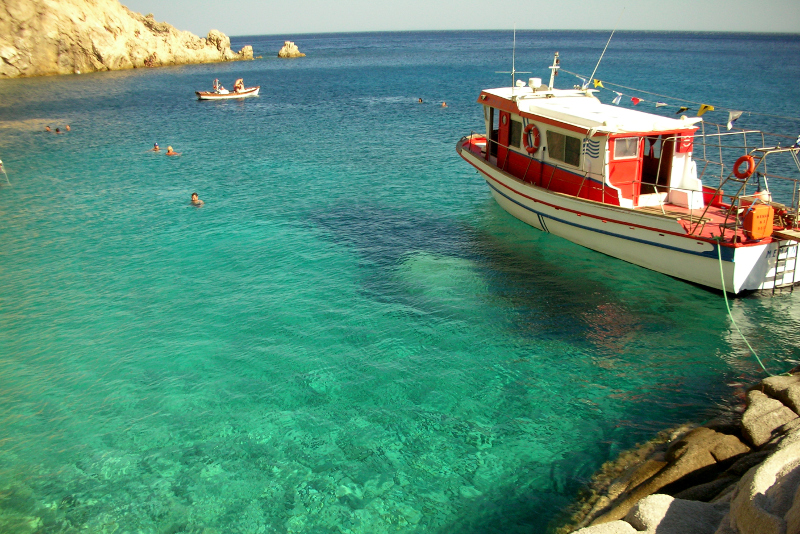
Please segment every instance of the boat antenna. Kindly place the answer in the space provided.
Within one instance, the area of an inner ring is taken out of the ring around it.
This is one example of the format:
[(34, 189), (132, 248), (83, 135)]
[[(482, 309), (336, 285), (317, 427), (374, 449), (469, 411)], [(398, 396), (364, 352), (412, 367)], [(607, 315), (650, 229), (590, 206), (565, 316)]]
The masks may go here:
[(513, 37), (512, 60), (512, 71), (499, 71), (495, 73), (511, 74), (511, 86), (512, 98), (513, 100), (514, 93), (515, 83), (516, 85), (515, 78), (516, 74), (525, 74), (531, 72), (525, 71), (515, 71), (515, 60), (516, 38), (516, 29), (514, 24), (513, 33)]
[(591, 83), (602, 59), (609, 44), (619, 24), (621, 17), (624, 12), (624, 6), (623, 8), (613, 30), (612, 30), (611, 34), (597, 63), (587, 83)]

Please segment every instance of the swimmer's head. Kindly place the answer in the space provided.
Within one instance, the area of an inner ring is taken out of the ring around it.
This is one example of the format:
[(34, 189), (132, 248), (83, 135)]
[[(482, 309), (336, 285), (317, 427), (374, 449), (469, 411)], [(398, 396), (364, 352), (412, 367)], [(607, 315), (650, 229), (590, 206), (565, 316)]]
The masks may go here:
[(159, 148), (159, 147), (158, 143), (154, 143), (154, 148)]
[(198, 194), (195, 192), (194, 191), (191, 195), (191, 199), (193, 200), (197, 200), (198, 198)]

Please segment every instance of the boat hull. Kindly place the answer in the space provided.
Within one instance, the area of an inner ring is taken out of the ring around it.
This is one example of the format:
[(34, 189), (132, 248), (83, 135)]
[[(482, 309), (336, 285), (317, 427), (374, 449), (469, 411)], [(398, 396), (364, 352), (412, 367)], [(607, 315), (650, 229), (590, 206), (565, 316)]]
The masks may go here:
[(461, 156), (482, 174), (498, 204), (510, 214), (535, 228), (564, 238), (577, 244), (640, 266), (697, 284), (733, 293), (791, 285), (796, 257), (793, 251), (791, 257), (782, 261), (788, 276), (778, 270), (778, 241), (772, 241), (741, 246), (719, 246), (716, 242), (688, 235), (678, 219), (601, 203), (554, 192), (522, 181), (501, 170), (469, 150), (463, 149), (460, 142), (457, 149)]
[(222, 93), (197, 91), (196, 94), (199, 100), (218, 100), (237, 99), (258, 96), (260, 86), (247, 88), (242, 91), (236, 92)]

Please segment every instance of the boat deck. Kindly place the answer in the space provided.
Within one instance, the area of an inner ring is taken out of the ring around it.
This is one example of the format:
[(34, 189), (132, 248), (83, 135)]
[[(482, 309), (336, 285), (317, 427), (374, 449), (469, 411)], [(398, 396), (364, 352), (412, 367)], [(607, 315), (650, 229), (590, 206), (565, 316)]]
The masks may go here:
[[(788, 236), (780, 234), (782, 227), (778, 218), (774, 221), (775, 231), (772, 236), (760, 239), (752, 239), (745, 232), (743, 228), (743, 214), (747, 209), (725, 204), (707, 206), (700, 209), (692, 209), (662, 201), (653, 202), (649, 201), (647, 205), (624, 208), (636, 212), (642, 212), (673, 219), (679, 222), (687, 234), (700, 239), (713, 240), (724, 234), (725, 242), (745, 245), (768, 242), (773, 239), (790, 239), (800, 241), (800, 235), (794, 236)], [(485, 159), (486, 139), (482, 136), (476, 136), (466, 139), (462, 146), (477, 156)], [(786, 206), (773, 202), (763, 202), (773, 207), (776, 213), (780, 210), (785, 210)], [(496, 157), (490, 156), (489, 163), (497, 165)], [(662, 199), (667, 197), (666, 191), (661, 191)], [(746, 205), (744, 196), (740, 205)], [(641, 197), (653, 197), (653, 195), (641, 195)]]

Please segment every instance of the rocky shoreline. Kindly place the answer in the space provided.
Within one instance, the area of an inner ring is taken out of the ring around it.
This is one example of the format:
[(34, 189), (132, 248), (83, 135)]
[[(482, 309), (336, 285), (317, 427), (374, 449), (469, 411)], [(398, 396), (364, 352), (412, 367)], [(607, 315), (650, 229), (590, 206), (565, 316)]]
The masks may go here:
[(575, 512), (569, 525), (559, 529), (559, 533), (594, 534), (632, 534), (644, 532), (658, 534), (800, 534), (800, 367), (786, 375), (769, 377), (747, 391), (746, 402), (737, 413), (722, 416), (702, 426), (686, 426), (664, 434), (636, 450), (625, 453), (617, 460), (603, 466)]
[(216, 30), (211, 30), (204, 39), (186, 31), (181, 31), (164, 22), (157, 22), (152, 15), (143, 16), (130, 10), (115, 0), (1, 0), (0, 5), (0, 78), (8, 78), (129, 69), (134, 68), (254, 59), (251, 45), (237, 52), (231, 50), (229, 37)]

